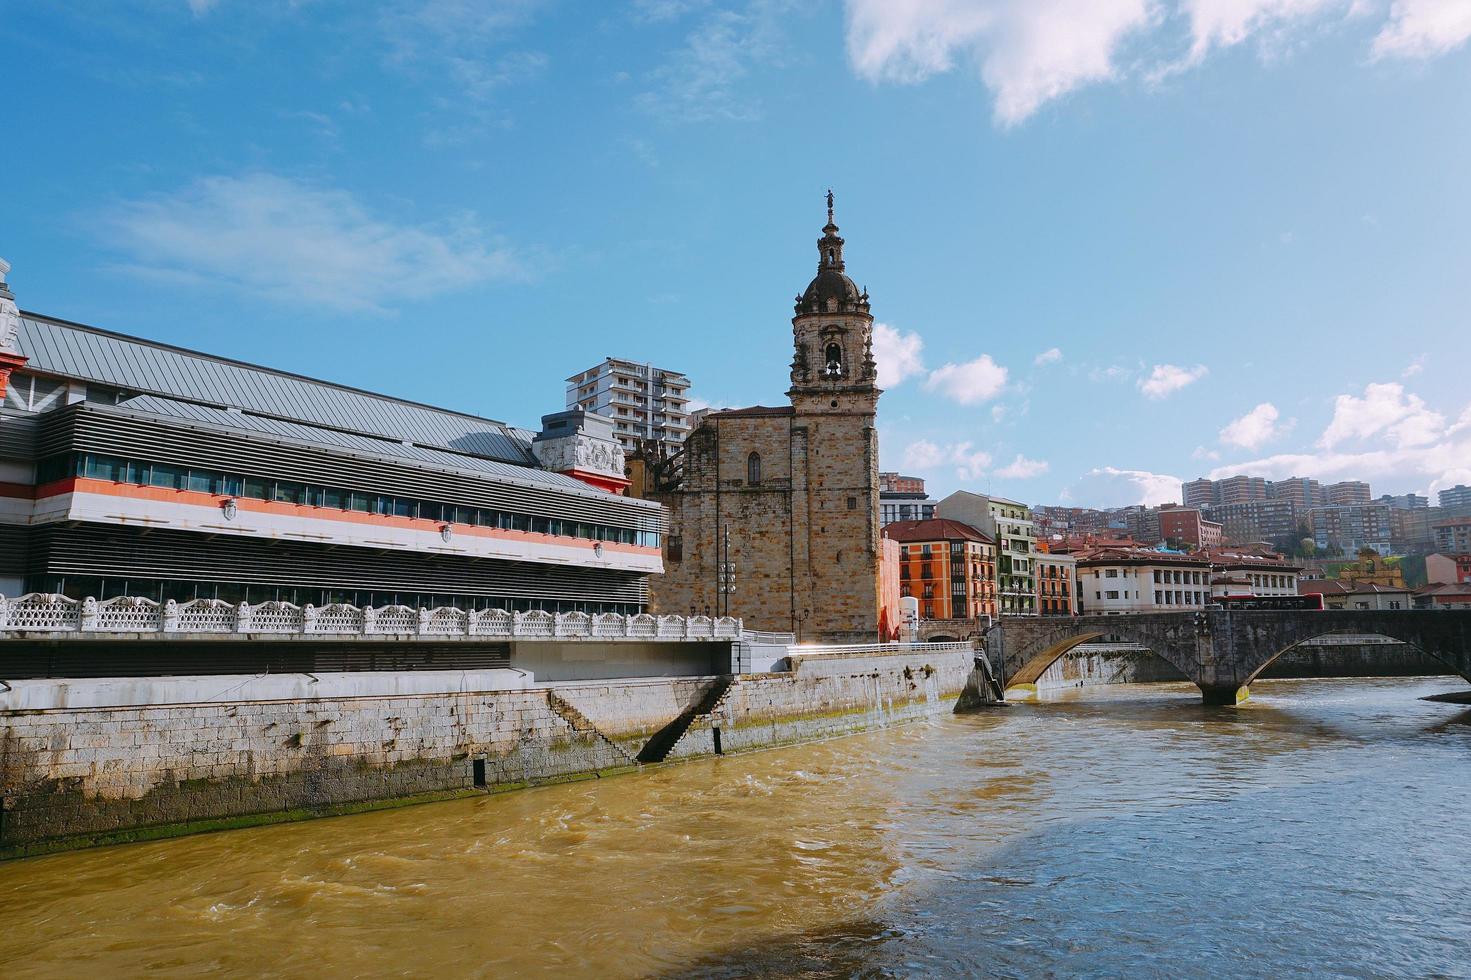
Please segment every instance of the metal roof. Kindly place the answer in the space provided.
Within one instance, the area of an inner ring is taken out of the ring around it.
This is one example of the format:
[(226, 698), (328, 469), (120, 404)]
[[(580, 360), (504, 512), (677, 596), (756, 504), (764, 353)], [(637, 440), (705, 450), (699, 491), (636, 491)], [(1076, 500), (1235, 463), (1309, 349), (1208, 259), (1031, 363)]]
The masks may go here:
[[(536, 465), (529, 444), (534, 433), (495, 421), (406, 401), (30, 313), (22, 313), (18, 345), (33, 370), (164, 397), (313, 425), (313, 441), (321, 441), (321, 427), (440, 448), (526, 467)], [(464, 467), (466, 458), (457, 456), (456, 466)]]
[(266, 435), (368, 455), (410, 461), (434, 467), (486, 475), (505, 481), (539, 485), (584, 495), (605, 495), (579, 480), (555, 472), (380, 438), (321, 428), (294, 422), (149, 395), (140, 395), (125, 400), (119, 405), (129, 410), (213, 427)]

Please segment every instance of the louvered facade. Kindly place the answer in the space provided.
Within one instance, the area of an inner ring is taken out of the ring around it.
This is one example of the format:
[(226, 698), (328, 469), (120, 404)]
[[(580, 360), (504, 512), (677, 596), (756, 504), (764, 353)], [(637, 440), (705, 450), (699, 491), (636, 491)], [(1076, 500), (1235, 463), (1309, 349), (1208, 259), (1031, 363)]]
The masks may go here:
[(388, 603), (627, 613), (645, 609), (649, 575), (660, 572), (665, 513), (657, 504), (615, 494), (538, 465), (533, 431), (27, 313), (21, 315), (15, 346), (26, 362), (11, 372), (0, 412), (0, 594), (55, 590), (77, 598), (122, 595), (262, 601)]

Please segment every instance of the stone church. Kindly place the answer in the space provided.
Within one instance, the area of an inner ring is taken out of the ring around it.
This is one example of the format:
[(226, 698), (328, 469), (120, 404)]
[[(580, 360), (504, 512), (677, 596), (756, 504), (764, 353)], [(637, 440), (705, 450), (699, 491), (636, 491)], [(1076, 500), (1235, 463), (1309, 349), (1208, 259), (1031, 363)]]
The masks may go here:
[(801, 641), (873, 642), (894, 625), (898, 608), (881, 610), (881, 596), (891, 591), (882, 586), (878, 493), (877, 388), (869, 298), (845, 272), (844, 239), (839, 236), (828, 194), (828, 221), (818, 242), (818, 274), (795, 300), (789, 405), (728, 410), (708, 413), (673, 457), (643, 453), (632, 462), (633, 494), (660, 501), (670, 509), (670, 527), (665, 546), (665, 574), (650, 579), (652, 609), (663, 614), (733, 615), (743, 618), (747, 629), (795, 632)]

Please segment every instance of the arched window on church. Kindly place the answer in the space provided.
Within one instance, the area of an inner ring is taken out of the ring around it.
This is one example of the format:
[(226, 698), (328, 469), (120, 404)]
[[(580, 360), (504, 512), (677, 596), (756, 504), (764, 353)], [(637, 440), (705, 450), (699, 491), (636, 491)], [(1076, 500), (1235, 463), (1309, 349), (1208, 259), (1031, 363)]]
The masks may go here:
[(747, 483), (750, 485), (759, 485), (762, 479), (761, 470), (761, 460), (758, 453), (753, 452), (749, 454), (747, 461)]
[(832, 376), (837, 376), (843, 374), (842, 357), (842, 350), (840, 345), (836, 343), (829, 343), (826, 348), (825, 358), (826, 364), (826, 373)]

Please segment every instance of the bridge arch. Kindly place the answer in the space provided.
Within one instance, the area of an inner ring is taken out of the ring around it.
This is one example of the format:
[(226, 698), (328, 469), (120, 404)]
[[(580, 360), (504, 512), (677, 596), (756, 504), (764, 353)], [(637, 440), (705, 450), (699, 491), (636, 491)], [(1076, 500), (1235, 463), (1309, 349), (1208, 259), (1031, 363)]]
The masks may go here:
[(1196, 647), (1197, 630), (1191, 617), (1178, 614), (1144, 615), (1134, 616), (1096, 616), (1007, 620), (1001, 628), (1001, 656), (993, 658), (993, 668), (1004, 669), (1006, 686), (1010, 688), (1033, 686), (1055, 662), (1080, 645), (1116, 637), (1121, 641), (1147, 649), (1173, 667), (1189, 680), (1199, 683), (1199, 663)]
[[(1331, 628), (1324, 629), (1322, 624), (1309, 621), (1279, 627), (1269, 645), (1276, 647), (1258, 662), (1245, 664), (1249, 671), (1242, 681), (1242, 686), (1249, 686), (1270, 666), (1282, 656), (1310, 640), (1332, 636), (1376, 636), (1398, 641), (1445, 666), (1447, 673), (1459, 675), (1471, 682), (1471, 649), (1467, 648), (1468, 637), (1462, 636), (1458, 639), (1456, 631), (1436, 628), (1454, 625), (1440, 621), (1386, 619), (1356, 629), (1345, 625), (1329, 624)], [(1382, 614), (1387, 617), (1396, 616), (1395, 611)]]

